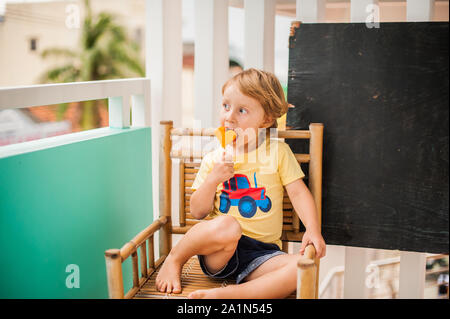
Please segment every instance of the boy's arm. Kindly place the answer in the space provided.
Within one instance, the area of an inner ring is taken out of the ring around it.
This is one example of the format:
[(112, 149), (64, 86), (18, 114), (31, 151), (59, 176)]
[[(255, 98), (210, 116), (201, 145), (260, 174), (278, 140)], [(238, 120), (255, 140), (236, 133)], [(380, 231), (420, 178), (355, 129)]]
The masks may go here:
[(192, 195), (190, 201), (190, 210), (193, 217), (197, 219), (202, 219), (208, 215), (212, 211), (217, 187), (219, 184), (228, 180), (234, 176), (233, 162), (226, 162), (226, 155), (224, 150), (221, 160), (214, 164), (212, 171), (208, 174), (203, 182)]
[(208, 175), (204, 182), (201, 185), (191, 196), (190, 203), (190, 210), (193, 217), (197, 219), (202, 219), (208, 215), (212, 210), (214, 203), (215, 196), (217, 185), (213, 179), (212, 181), (211, 175)]
[(318, 259), (325, 256), (326, 245), (322, 237), (314, 200), (312, 195), (302, 179), (298, 179), (293, 182), (285, 186), (288, 195), (295, 210), (306, 229), (302, 242), (300, 253), (303, 254), (304, 250), (309, 243), (312, 243), (315, 247)]

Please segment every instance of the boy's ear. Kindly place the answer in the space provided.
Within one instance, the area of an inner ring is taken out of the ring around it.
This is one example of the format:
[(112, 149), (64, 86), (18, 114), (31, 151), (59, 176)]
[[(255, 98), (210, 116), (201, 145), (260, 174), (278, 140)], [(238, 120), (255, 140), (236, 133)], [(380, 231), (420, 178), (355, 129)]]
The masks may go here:
[(273, 125), (274, 119), (270, 116), (264, 115), (266, 116), (264, 116), (263, 128), (268, 128)]

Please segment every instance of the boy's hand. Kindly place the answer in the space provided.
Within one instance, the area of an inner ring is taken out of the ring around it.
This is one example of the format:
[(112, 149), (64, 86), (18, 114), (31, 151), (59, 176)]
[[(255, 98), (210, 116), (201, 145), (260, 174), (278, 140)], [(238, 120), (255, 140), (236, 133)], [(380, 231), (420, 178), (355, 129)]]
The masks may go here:
[(303, 255), (308, 244), (313, 244), (315, 249), (316, 249), (316, 256), (317, 258), (321, 258), (325, 256), (326, 252), (326, 245), (324, 240), (320, 232), (311, 232), (307, 230), (306, 230), (303, 236), (301, 247), (299, 252), (302, 256)]
[(215, 163), (210, 175), (212, 179), (216, 184), (217, 185), (224, 182), (229, 180), (230, 179), (234, 176), (234, 167), (233, 169), (234, 164), (230, 159), (226, 152), (224, 150), (220, 161)]

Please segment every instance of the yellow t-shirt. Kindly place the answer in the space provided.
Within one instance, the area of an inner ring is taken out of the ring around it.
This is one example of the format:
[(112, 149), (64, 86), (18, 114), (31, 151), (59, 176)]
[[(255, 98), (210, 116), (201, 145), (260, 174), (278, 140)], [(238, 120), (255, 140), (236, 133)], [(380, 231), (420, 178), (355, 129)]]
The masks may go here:
[[(283, 220), (283, 187), (298, 179), (303, 178), (304, 174), (291, 149), (287, 144), (276, 139), (271, 139), (269, 144), (265, 141), (254, 150), (244, 155), (233, 157), (235, 176), (228, 181), (218, 185), (214, 205), (214, 209), (209, 215), (214, 218), (221, 215), (227, 214), (236, 218), (240, 224), (244, 235), (266, 243), (275, 243), (281, 248), (281, 239)], [(204, 156), (199, 170), (192, 186), (193, 191), (198, 189), (212, 169), (215, 163), (221, 159), (222, 149), (218, 148)]]

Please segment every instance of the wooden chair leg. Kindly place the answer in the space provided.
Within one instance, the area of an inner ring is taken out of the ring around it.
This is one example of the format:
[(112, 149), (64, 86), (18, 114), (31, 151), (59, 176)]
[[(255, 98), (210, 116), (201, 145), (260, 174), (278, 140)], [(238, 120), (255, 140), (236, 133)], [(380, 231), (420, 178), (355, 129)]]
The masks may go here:
[(106, 267), (107, 273), (107, 278), (109, 298), (112, 299), (124, 299), (124, 292), (122, 272), (122, 262), (120, 253), (120, 249), (110, 249), (105, 252)]
[(316, 266), (313, 260), (304, 259), (306, 260), (299, 260), (298, 264), (297, 285), (297, 299), (315, 299), (315, 290), (316, 286), (315, 282), (316, 276)]
[(172, 160), (170, 154), (172, 147), (171, 135), (171, 131), (173, 127), (173, 121), (161, 121), (160, 124), (164, 126), (164, 142), (163, 146), (164, 156), (164, 201), (164, 207), (161, 211), (161, 217), (165, 216), (168, 221), (160, 230), (160, 256), (168, 255), (172, 247), (172, 231), (171, 212), (172, 208), (171, 203), (172, 165)]
[(289, 249), (289, 242), (285, 241), (282, 241), (282, 251), (286, 253), (290, 252), (288, 251)]
[(313, 245), (308, 245), (305, 250), (304, 255), (300, 258), (298, 262), (297, 283), (297, 299), (316, 299), (316, 284), (317, 268), (315, 262), (315, 257), (316, 253)]

